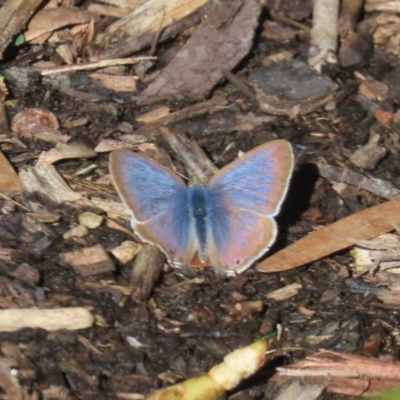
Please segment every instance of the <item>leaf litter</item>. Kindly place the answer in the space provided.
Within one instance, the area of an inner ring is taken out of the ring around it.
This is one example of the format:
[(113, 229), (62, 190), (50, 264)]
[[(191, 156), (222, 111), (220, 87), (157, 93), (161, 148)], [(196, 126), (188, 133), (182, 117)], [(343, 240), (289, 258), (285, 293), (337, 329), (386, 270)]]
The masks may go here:
[[(0, 386), (10, 398), (83, 398), (144, 398), (160, 386), (184, 388), (181, 399), (193, 399), (187, 382), (204, 376), (230, 352), (256, 342), (260, 336), (274, 334), (267, 347), (275, 350), (264, 357), (264, 347), (253, 366), (247, 365), (235, 378), (235, 369), (223, 368), (219, 380), (239, 382), (255, 372), (253, 379), (227, 394), (228, 398), (267, 399), (300, 397), (328, 399), (377, 395), (383, 389), (400, 386), (396, 373), (398, 286), (398, 251), (383, 235), (397, 226), (399, 174), (397, 126), (398, 118), (398, 52), (395, 45), (398, 34), (398, 11), (390, 1), (342, 2), (328, 5), (334, 12), (327, 13), (325, 1), (310, 2), (298, 3), (248, 0), (230, 2), (183, 0), (168, 1), (152, 0), (136, 6), (123, 1), (88, 2), (87, 9), (73, 1), (30, 1), (20, 10), (21, 0), (7, 0), (2, 8), (0, 52), (2, 56), (0, 163), (0, 307), (8, 324), (15, 317), (18, 323), (11, 329), (0, 321)], [(255, 267), (232, 280), (215, 276), (209, 269), (172, 270), (156, 247), (141, 243), (129, 227), (130, 215), (110, 185), (106, 153), (120, 147), (142, 152), (193, 181), (204, 181), (243, 151), (280, 137), (296, 145), (297, 168), (279, 220), (280, 235), (271, 253)], [(49, 117), (22, 126), (8, 121), (39, 109)], [(354, 260), (346, 250), (355, 245), (371, 254)], [(86, 315), (86, 324), (73, 326), (75, 311)], [(13, 38), (24, 34), (25, 44), (20, 48)], [(270, 360), (287, 365), (275, 370)], [(278, 381), (286, 384), (279, 394)], [(232, 389), (234, 385), (222, 386), (218, 390)], [(323, 26), (329, 37), (318, 33)]]

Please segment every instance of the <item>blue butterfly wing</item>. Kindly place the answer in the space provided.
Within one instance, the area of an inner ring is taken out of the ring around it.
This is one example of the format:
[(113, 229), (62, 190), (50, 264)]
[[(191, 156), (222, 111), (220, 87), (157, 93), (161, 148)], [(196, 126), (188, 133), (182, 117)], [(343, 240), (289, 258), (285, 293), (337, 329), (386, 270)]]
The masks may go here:
[(277, 140), (257, 147), (223, 169), (211, 179), (208, 186), (210, 202), (210, 221), (211, 227), (208, 240), (208, 252), (210, 260), (217, 269), (240, 272), (247, 268), (258, 258), (266, 252), (276, 238), (277, 228), (273, 217), (277, 215), (286, 194), (293, 167), (293, 154), (290, 144), (283, 140)]
[(141, 155), (125, 150), (119, 150), (111, 153), (110, 158), (110, 171), (113, 183), (119, 195), (132, 214), (131, 222), (133, 229), (143, 241), (157, 244), (172, 262), (185, 263), (190, 262), (196, 250), (196, 244), (192, 224), (189, 213), (187, 194), (188, 189), (182, 180), (156, 163)]

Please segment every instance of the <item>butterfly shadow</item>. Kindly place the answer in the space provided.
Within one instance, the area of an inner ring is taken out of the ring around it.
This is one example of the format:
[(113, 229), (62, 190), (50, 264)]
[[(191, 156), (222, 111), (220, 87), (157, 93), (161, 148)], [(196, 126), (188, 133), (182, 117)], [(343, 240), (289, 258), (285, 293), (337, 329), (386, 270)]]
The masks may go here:
[(315, 164), (302, 164), (297, 167), (293, 174), (287, 195), (280, 212), (276, 220), (279, 228), (277, 238), (267, 255), (267, 257), (272, 254), (285, 247), (289, 244), (288, 236), (289, 228), (292, 227), (301, 220), (301, 216), (310, 206), (310, 201), (311, 197), (314, 192), (316, 182), (319, 176), (318, 169)]

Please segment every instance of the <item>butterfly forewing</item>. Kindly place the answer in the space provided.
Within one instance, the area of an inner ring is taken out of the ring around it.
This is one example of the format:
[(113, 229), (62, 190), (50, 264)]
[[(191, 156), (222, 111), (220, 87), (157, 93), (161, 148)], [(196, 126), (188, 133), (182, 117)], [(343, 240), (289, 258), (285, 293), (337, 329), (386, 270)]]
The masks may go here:
[(126, 150), (120, 150), (111, 153), (110, 160), (110, 171), (114, 186), (125, 204), (132, 212), (132, 226), (135, 232), (145, 241), (157, 244), (167, 255), (171, 261), (181, 262), (188, 257), (188, 248), (193, 249), (193, 244), (188, 241), (194, 241), (187, 204), (187, 188), (183, 181), (164, 168), (144, 157)]
[(257, 147), (224, 168), (216, 175), (212, 178), (208, 186), (214, 194), (218, 194), (226, 207), (243, 209), (266, 215), (270, 215), (275, 216), (279, 211), (282, 202), (285, 196), (293, 167), (293, 156), (291, 146), (287, 141), (281, 140), (277, 140)]

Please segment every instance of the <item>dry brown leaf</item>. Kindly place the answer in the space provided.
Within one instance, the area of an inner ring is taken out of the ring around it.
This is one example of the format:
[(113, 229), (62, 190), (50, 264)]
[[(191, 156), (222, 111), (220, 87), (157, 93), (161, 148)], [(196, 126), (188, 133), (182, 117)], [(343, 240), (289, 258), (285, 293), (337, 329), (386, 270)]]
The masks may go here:
[(279, 272), (288, 270), (299, 267), (353, 246), (353, 242), (348, 239), (359, 240), (366, 240), (379, 235), (393, 230), (393, 224), (400, 224), (400, 198), (392, 200), (359, 212), (320, 229), (292, 244), (263, 261), (257, 267), (258, 271), (266, 273)]
[(59, 7), (61, 8), (44, 9), (40, 11), (33, 17), (28, 26), (28, 29), (25, 33), (25, 37), (26, 41), (31, 41), (46, 33), (52, 32), (63, 27), (70, 25), (87, 23), (92, 19), (96, 19), (97, 15), (81, 9), (80, 8), (66, 7)]
[(91, 148), (87, 145), (80, 142), (76, 142), (69, 144), (64, 143), (60, 142), (52, 149), (48, 151), (41, 154), (36, 165), (38, 167), (49, 164), (52, 164), (62, 160), (71, 159), (84, 159), (96, 157), (97, 153)]
[(22, 187), (18, 176), (14, 170), (11, 165), (0, 150), (0, 193), (5, 194), (3, 195), (8, 195), (15, 191), (21, 191)]

